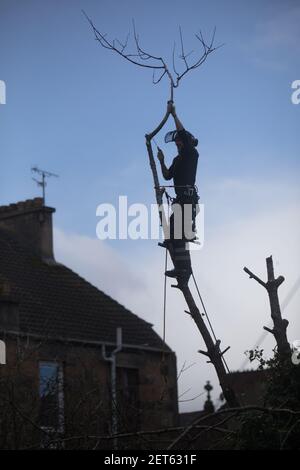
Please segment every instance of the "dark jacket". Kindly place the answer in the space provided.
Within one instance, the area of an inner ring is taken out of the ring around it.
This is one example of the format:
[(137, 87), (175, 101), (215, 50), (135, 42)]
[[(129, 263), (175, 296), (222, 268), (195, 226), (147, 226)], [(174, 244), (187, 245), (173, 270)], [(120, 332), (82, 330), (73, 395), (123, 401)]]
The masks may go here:
[(193, 146), (191, 136), (184, 130), (178, 132), (184, 144), (183, 148), (180, 152), (173, 160), (168, 172), (168, 180), (173, 178), (176, 194), (178, 198), (183, 197), (185, 188), (181, 186), (194, 186), (195, 184), (198, 160), (199, 154), (195, 147)]

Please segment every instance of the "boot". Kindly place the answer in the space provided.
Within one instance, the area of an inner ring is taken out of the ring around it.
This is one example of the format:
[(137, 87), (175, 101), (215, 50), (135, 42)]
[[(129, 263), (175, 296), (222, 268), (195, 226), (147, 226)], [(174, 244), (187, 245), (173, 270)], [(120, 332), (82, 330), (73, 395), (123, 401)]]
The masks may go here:
[(162, 242), (157, 244), (160, 246), (164, 248), (170, 249), (169, 248), (172, 242), (169, 240), (167, 239)]
[(190, 257), (189, 251), (185, 249), (185, 242), (181, 241), (182, 242), (177, 242), (174, 247), (174, 241), (166, 240), (168, 250), (170, 254), (174, 267), (174, 269), (165, 271), (165, 274), (167, 277), (176, 278), (178, 283), (182, 285), (182, 284), (187, 285), (192, 272)]
[(176, 278), (178, 282), (178, 284), (182, 284), (187, 285), (192, 272), (186, 269), (178, 269), (174, 268), (176, 269), (169, 270), (165, 272), (165, 275), (168, 277), (172, 278)]

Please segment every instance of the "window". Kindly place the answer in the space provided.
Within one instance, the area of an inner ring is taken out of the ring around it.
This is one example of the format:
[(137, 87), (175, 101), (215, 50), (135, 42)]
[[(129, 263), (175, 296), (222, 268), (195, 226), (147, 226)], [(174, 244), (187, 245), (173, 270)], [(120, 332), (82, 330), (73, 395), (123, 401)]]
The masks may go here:
[(130, 368), (117, 368), (117, 404), (119, 416), (119, 431), (137, 431), (140, 427), (140, 408), (139, 385), (139, 374), (138, 369)]
[(39, 385), (40, 407), (40, 425), (48, 430), (63, 432), (64, 422), (64, 405), (63, 382), (63, 372), (62, 367), (60, 364), (53, 362), (40, 362), (39, 367)]

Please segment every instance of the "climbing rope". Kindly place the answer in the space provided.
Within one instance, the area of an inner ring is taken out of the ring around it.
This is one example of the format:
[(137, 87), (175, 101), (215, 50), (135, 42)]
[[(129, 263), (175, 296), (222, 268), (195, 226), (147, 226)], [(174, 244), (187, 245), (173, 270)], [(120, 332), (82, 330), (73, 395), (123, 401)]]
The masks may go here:
[[(165, 355), (165, 351), (163, 350), (162, 358), (161, 363), (161, 370), (164, 381), (164, 386), (163, 386), (161, 395), (160, 400), (162, 401), (163, 400), (167, 390), (168, 386), (168, 374), (166, 364)], [(167, 298), (167, 278), (168, 277), (164, 276), (163, 303), (163, 340), (165, 343), (166, 337), (166, 320)], [(165, 251), (165, 271), (167, 270), (168, 264), (168, 251), (166, 246)], [(166, 199), (167, 197), (168, 209), (168, 218), (169, 220), (170, 206), (170, 201), (171, 199), (165, 190)]]
[(203, 308), (204, 314), (204, 316), (206, 316), (210, 328), (215, 341), (217, 341), (217, 339), (212, 325), (210, 320), (205, 306), (197, 284), (194, 275), (192, 271), (192, 277), (198, 294), (201, 304)]
[[(194, 275), (192, 271), (192, 275), (195, 286), (204, 312), (204, 316), (206, 317), (211, 331), (215, 341), (217, 342), (217, 338), (214, 331), (213, 327), (208, 314), (203, 300), (198, 286)], [(228, 366), (224, 357), (222, 355), (221, 357), (223, 362), (226, 369), (229, 374), (230, 372), (230, 370)]]
[[(163, 316), (163, 340), (165, 343), (166, 335), (166, 312), (167, 294), (167, 288), (166, 290), (167, 284), (167, 276), (164, 276), (164, 297)], [(165, 252), (165, 272), (167, 269), (168, 255), (168, 251), (166, 247)]]
[[(168, 277), (164, 276), (164, 298), (163, 317), (163, 339), (165, 342), (166, 334), (166, 317), (167, 297), (167, 278)], [(169, 221), (170, 215), (170, 203), (172, 199), (166, 191), (164, 193), (166, 197), (168, 206), (168, 212), (167, 216)], [(166, 246), (165, 251), (165, 272), (167, 271), (168, 255), (168, 250)]]

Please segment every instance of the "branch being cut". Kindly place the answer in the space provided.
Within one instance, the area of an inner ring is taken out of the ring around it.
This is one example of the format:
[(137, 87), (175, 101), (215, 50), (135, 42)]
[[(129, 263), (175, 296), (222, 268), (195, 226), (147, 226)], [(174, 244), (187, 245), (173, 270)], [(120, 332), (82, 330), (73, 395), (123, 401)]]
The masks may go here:
[[(162, 222), (166, 215), (164, 212), (163, 203), (163, 196), (164, 190), (161, 189), (157, 170), (155, 160), (151, 143), (151, 141), (155, 136), (162, 128), (167, 121), (171, 113), (167, 110), (165, 115), (157, 127), (150, 133), (145, 135), (146, 140), (146, 144), (149, 160), (149, 162), (153, 178), (154, 186), (155, 190), (156, 200), (159, 210), (160, 223), (164, 227)], [(173, 89), (171, 86), (171, 98), (173, 94)]]
[[(214, 42), (216, 29), (214, 29), (210, 43), (206, 43), (201, 32), (195, 35), (202, 47), (202, 52), (199, 57), (195, 59), (193, 63), (189, 63), (188, 59), (194, 51), (185, 54), (183, 38), (181, 27), (179, 29), (181, 48), (181, 53), (178, 57), (184, 62), (184, 69), (181, 73), (177, 70), (175, 62), (175, 53), (176, 43), (173, 49), (173, 76), (165, 60), (161, 57), (147, 52), (141, 47), (139, 37), (136, 31), (135, 24), (133, 20), (133, 39), (135, 47), (135, 53), (128, 53), (128, 43), (130, 34), (128, 34), (124, 43), (118, 39), (108, 40), (107, 35), (100, 32), (86, 13), (82, 10), (85, 17), (89, 23), (93, 31), (95, 38), (103, 48), (111, 50), (133, 64), (141, 67), (153, 69), (152, 80), (154, 84), (158, 84), (166, 74), (169, 78), (171, 90), (171, 95), (170, 99), (173, 100), (173, 90), (178, 87), (180, 81), (188, 72), (197, 68), (202, 65), (210, 54), (223, 45), (214, 46)], [(157, 72), (159, 72), (158, 78), (156, 78)]]

